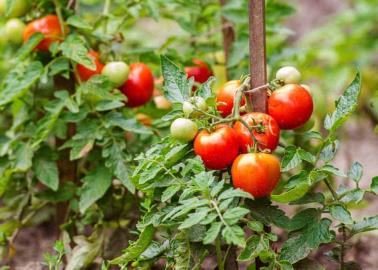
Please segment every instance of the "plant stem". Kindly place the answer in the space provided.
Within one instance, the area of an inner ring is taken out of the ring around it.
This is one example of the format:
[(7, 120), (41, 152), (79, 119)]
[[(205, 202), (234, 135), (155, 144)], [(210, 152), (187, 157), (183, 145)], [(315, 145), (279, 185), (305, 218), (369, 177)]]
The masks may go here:
[(325, 179), (324, 181), (327, 187), (330, 191), (334, 199), (334, 200), (338, 202), (339, 200), (339, 199), (335, 191), (332, 186), (328, 180), (329, 179)]
[(58, 1), (56, 0), (54, 0), (55, 10), (58, 17), (61, 30), (63, 37), (65, 36), (65, 31), (63, 15), (62, 14), (60, 5)]
[(215, 241), (216, 254), (217, 258), (218, 269), (220, 270), (224, 270), (224, 266), (222, 258), (221, 242), (219, 238), (219, 236)]

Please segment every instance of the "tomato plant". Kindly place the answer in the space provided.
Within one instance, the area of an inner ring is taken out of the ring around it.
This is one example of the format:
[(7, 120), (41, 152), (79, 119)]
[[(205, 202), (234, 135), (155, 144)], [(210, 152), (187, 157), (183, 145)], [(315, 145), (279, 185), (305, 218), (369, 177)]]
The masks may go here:
[[(287, 1), (265, 0), (266, 31), (255, 22), (264, 18), (260, 8), (251, 6), (264, 2), (252, 0), (212, 1), (103, 1), (93, 0), (71, 1), (0, 1), (0, 218), (0, 253), (4, 267), (19, 268), (30, 262), (24, 249), (35, 250), (25, 242), (40, 242), (33, 237), (51, 230), (56, 243), (42, 251), (51, 252), (43, 257), (33, 254), (32, 262), (43, 262), (48, 269), (217, 269), (221, 270), (252, 269), (359, 269), (350, 252), (359, 235), (378, 228), (378, 215), (366, 215), (361, 211), (378, 192), (378, 180), (375, 176), (369, 184), (363, 176), (363, 166), (358, 161), (338, 169), (336, 152), (344, 145), (345, 124), (357, 109), (361, 91), (361, 76), (359, 72), (343, 92), (342, 88), (352, 77), (342, 67), (350, 64), (328, 54), (327, 43), (344, 50), (348, 46), (339, 38), (344, 29), (333, 31), (335, 38), (314, 46), (310, 37), (308, 46), (302, 40), (286, 42), (290, 33), (283, 22), (295, 10)], [(342, 21), (365, 22), (350, 30), (352, 43), (363, 42), (365, 30), (373, 37), (376, 14), (372, 4), (362, 0)], [(325, 107), (318, 95), (325, 95), (317, 86), (330, 83), (339, 97), (330, 107)], [(357, 63), (371, 62), (375, 42), (366, 43)], [(332, 59), (335, 70), (328, 75), (320, 67)], [(262, 44), (267, 39), (266, 58)], [(349, 49), (351, 57), (357, 54)], [(322, 54), (312, 53), (322, 49)]]

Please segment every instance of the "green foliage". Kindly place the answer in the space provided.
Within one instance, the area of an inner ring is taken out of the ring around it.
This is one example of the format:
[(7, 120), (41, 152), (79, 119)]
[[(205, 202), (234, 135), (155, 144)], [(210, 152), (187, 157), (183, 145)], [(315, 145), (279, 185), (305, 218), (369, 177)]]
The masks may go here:
[[(315, 84), (323, 88), (340, 90), (349, 78), (354, 62), (363, 67), (335, 104), (335, 110), (325, 116), (323, 132), (282, 131), (282, 144), (275, 153), (281, 157), (281, 182), (269, 198), (257, 199), (241, 189), (233, 188), (230, 170), (214, 171), (206, 169), (199, 157), (194, 156), (192, 143), (182, 144), (167, 136), (167, 128), (174, 119), (185, 116), (181, 110), (182, 103), (194, 96), (200, 96), (206, 100), (209, 110), (194, 120), (200, 129), (211, 128), (219, 122), (232, 124), (232, 118), (221, 119), (216, 109), (214, 77), (201, 85), (188, 78), (182, 67), (192, 65), (193, 58), (202, 59), (212, 67), (218, 84), (249, 73), (248, 18), (247, 0), (228, 0), (224, 5), (214, 0), (176, 1), (95, 1), (36, 1), (22, 19), (26, 22), (55, 12), (69, 29), (61, 40), (50, 47), (50, 52), (41, 52), (35, 49), (44, 36), (38, 32), (19, 48), (15, 45), (3, 44), (0, 36), (0, 195), (0, 253), (11, 254), (16, 236), (23, 228), (59, 218), (60, 238), (56, 243), (52, 254), (45, 254), (44, 260), (49, 269), (77, 269), (94, 268), (109, 269), (111, 263), (125, 269), (153, 269), (157, 262), (164, 262), (167, 269), (201, 269), (205, 260), (216, 261), (220, 270), (227, 269), (231, 260), (247, 264), (249, 269), (255, 269), (257, 261), (265, 265), (259, 269), (326, 269), (321, 264), (311, 260), (311, 252), (319, 252), (324, 244), (332, 248), (330, 256), (339, 261), (340, 268), (355, 269), (356, 263), (342, 261), (351, 239), (358, 234), (378, 229), (378, 216), (364, 217), (356, 221), (351, 213), (353, 207), (361, 207), (366, 194), (378, 195), (378, 177), (373, 178), (369, 188), (362, 185), (363, 166), (357, 161), (345, 173), (332, 163), (342, 142), (337, 139), (340, 128), (358, 108), (361, 91), (361, 78), (369, 77), (368, 69), (374, 66), (371, 55), (376, 47), (376, 13), (370, 0), (354, 2), (355, 9), (331, 18), (331, 23), (298, 41), (299, 48), (286, 49), (286, 40), (293, 33), (281, 23), (296, 10), (284, 1), (266, 0), (266, 23), (268, 65), (272, 70), (288, 61), (298, 63), (305, 78), (319, 78)], [(155, 78), (164, 77), (163, 83), (154, 85), (172, 104), (172, 109), (159, 109), (153, 101), (143, 107), (130, 109), (124, 106), (127, 98), (104, 76), (98, 74), (82, 82), (77, 69), (78, 63), (93, 71), (96, 64), (87, 54), (90, 49), (99, 51), (102, 63), (121, 60), (128, 63), (145, 62), (152, 68)], [(236, 33), (226, 60), (221, 59), (224, 52), (222, 31), (230, 26)], [(332, 96), (319, 91), (312, 91), (322, 119), (327, 112), (319, 96)], [(151, 117), (151, 126), (145, 126), (138, 120), (141, 113)], [(335, 179), (350, 180), (353, 186), (338, 185)], [(372, 98), (369, 110), (374, 112), (376, 98)], [(278, 236), (268, 228), (278, 228), (282, 232)], [(0, 34), (4, 20), (3, 15), (0, 19)], [(286, 214), (288, 207), (293, 216)], [(173, 29), (167, 33), (161, 29)]]

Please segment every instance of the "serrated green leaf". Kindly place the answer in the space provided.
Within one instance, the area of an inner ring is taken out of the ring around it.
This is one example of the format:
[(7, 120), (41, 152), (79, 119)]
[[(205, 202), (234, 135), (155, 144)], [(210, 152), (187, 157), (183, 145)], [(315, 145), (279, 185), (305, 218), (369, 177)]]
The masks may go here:
[(249, 228), (253, 231), (258, 232), (258, 233), (263, 231), (264, 228), (263, 223), (262, 223), (258, 221), (249, 221), (247, 224), (248, 228)]
[(308, 181), (305, 181), (298, 184), (293, 188), (285, 192), (278, 195), (271, 195), (271, 199), (274, 201), (282, 203), (286, 203), (294, 201), (299, 199), (305, 195), (309, 189), (310, 187), (310, 185)]
[(102, 166), (97, 166), (97, 168), (89, 173), (88, 175), (83, 178), (83, 182), (84, 182), (81, 193), (79, 203), (80, 212), (83, 213), (94, 203), (103, 196), (110, 186), (111, 185), (112, 175), (110, 171), (106, 167)]
[(334, 141), (325, 145), (321, 151), (319, 157), (322, 160), (327, 163), (332, 160), (335, 156), (339, 146), (339, 141), (337, 140), (335, 141)]
[(356, 234), (358, 233), (370, 231), (378, 229), (378, 214), (377, 216), (367, 217), (360, 221), (358, 221), (353, 225), (352, 230), (352, 234)]
[(26, 43), (24, 43), (17, 53), (17, 58), (20, 60), (24, 60), (33, 50), (44, 38), (44, 36), (42, 33), (36, 32), (30, 37)]
[(333, 204), (329, 206), (329, 208), (330, 214), (337, 220), (345, 224), (352, 224), (353, 222), (353, 220), (350, 213), (343, 205), (339, 204)]
[(200, 88), (196, 91), (196, 95), (197, 95), (205, 99), (206, 100), (212, 96), (213, 95), (211, 85), (215, 82), (215, 78), (214, 77), (210, 77), (205, 83), (201, 84)]
[(361, 82), (361, 77), (359, 71), (355, 77), (351, 84), (347, 88), (343, 94), (336, 102), (336, 108), (334, 112), (326, 117), (324, 125), (327, 130), (333, 132), (343, 124), (355, 110), (357, 107), (358, 99), (360, 94)]
[[(328, 219), (321, 219), (320, 212), (316, 210), (307, 209), (308, 211), (305, 210), (307, 214), (305, 216), (302, 212), (303, 219), (301, 219), (300, 225), (292, 226), (301, 229), (296, 231), (283, 245), (281, 251), (280, 260), (285, 260), (291, 263), (297, 262), (306, 257), (312, 250), (317, 248), (320, 244), (324, 243), (328, 243), (333, 240), (333, 235), (330, 230), (331, 221)], [(305, 223), (305, 226), (302, 225)]]
[(128, 131), (140, 134), (152, 134), (152, 131), (141, 124), (135, 119), (134, 118), (128, 119), (124, 117), (121, 113), (117, 112), (111, 112), (107, 114), (106, 113), (105, 120), (106, 122), (109, 127), (114, 126), (118, 127), (126, 131)]
[(29, 88), (37, 82), (43, 73), (43, 65), (39, 62), (32, 62), (26, 66), (22, 63), (16, 66), (16, 68), (11, 71), (6, 77), (4, 81), (4, 85), (1, 89), (0, 96), (0, 106), (6, 105), (8, 103), (24, 94)]
[(324, 165), (323, 167), (319, 168), (320, 171), (327, 172), (332, 174), (336, 176), (345, 177), (347, 176), (338, 168), (337, 168), (332, 165), (328, 164)]
[(167, 201), (175, 195), (180, 189), (180, 185), (174, 185), (169, 187), (162, 193), (161, 200), (162, 202), (166, 202)]
[(343, 194), (343, 195), (340, 200), (342, 202), (347, 204), (350, 203), (357, 203), (357, 204), (361, 202), (363, 198), (365, 192), (362, 190), (358, 188), (355, 189), (351, 190), (350, 190)]
[(62, 52), (63, 56), (64, 56), (79, 64), (80, 64), (91, 70), (95, 70), (96, 66), (92, 58), (88, 56), (88, 50), (86, 46), (85, 40), (82, 37), (75, 34), (71, 34), (66, 37), (64, 41), (60, 44), (60, 48)]
[(138, 240), (129, 245), (129, 247), (125, 250), (121, 256), (114, 259), (109, 262), (112, 264), (123, 264), (127, 265), (130, 262), (136, 259), (147, 249), (151, 242), (153, 238), (155, 232), (155, 228), (151, 225), (146, 226), (139, 236)]
[(372, 178), (372, 181), (370, 186), (370, 190), (374, 193), (378, 195), (378, 176), (376, 176)]
[(118, 108), (124, 107), (124, 102), (117, 100), (102, 100), (96, 104), (95, 109), (97, 111), (105, 111), (112, 110)]
[(222, 227), (222, 223), (220, 222), (216, 222), (212, 223), (209, 229), (206, 233), (205, 237), (203, 240), (203, 242), (205, 245), (213, 243), (218, 236), (220, 231)]
[(192, 87), (192, 84), (188, 82), (186, 74), (176, 65), (170, 60), (166, 56), (162, 55), (161, 58), (161, 64), (162, 72), (164, 79), (164, 87), (163, 85), (164, 95), (172, 102), (181, 103), (188, 99), (189, 99)]
[(232, 225), (236, 223), (243, 217), (250, 212), (249, 211), (249, 210), (245, 208), (240, 207), (236, 207), (226, 210), (226, 211), (223, 215), (224, 220), (230, 225)]
[(186, 229), (195, 225), (199, 223), (205, 218), (207, 214), (210, 210), (209, 208), (204, 208), (204, 209), (188, 215), (188, 216), (181, 224), (178, 229), (181, 230)]
[(15, 162), (14, 168), (21, 171), (27, 171), (32, 165), (32, 160), (34, 153), (32, 147), (27, 143), (22, 143), (17, 149), (15, 153), (15, 159), (14, 164)]
[(348, 173), (348, 177), (358, 184), (362, 177), (363, 172), (363, 168), (361, 164), (358, 162), (354, 162), (351, 167)]
[(35, 161), (34, 165), (36, 176), (41, 183), (42, 183), (53, 190), (56, 191), (58, 190), (59, 182), (59, 174), (57, 165), (55, 161), (50, 160), (46, 160), (39, 158), (38, 157)]
[(231, 198), (239, 197), (240, 198), (246, 198), (253, 199), (253, 196), (250, 194), (240, 189), (238, 189), (230, 188), (220, 194), (218, 198), (219, 201), (224, 200)]
[(245, 247), (244, 231), (243, 230), (240, 226), (236, 225), (232, 225), (234, 226), (228, 226), (224, 227), (222, 231), (222, 235), (225, 240), (228, 244), (233, 244), (241, 247)]
[(79, 16), (75, 15), (73, 15), (68, 18), (66, 22), (67, 24), (80, 29), (87, 30), (92, 30), (92, 26), (85, 21), (84, 18), (80, 18)]
[(285, 148), (285, 153), (281, 163), (281, 170), (284, 172), (288, 171), (296, 167), (301, 163), (301, 159), (297, 151), (297, 148), (293, 146), (290, 146)]
[(248, 261), (253, 259), (259, 256), (260, 252), (262, 252), (265, 248), (263, 243), (261, 243), (262, 239), (260, 236), (254, 235), (247, 239), (247, 240), (245, 249), (241, 251), (241, 252), (237, 259), (239, 261)]

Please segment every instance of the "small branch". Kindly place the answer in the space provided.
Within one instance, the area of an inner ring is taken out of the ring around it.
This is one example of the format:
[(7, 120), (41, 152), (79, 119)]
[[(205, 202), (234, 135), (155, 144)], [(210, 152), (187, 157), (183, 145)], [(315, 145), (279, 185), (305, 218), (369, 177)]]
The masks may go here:
[(218, 267), (219, 270), (225, 270), (224, 268), (224, 264), (222, 258), (223, 257), (222, 254), (221, 246), (221, 242), (219, 238), (219, 236), (215, 241), (216, 254)]
[(65, 34), (65, 29), (63, 16), (61, 11), (61, 7), (58, 1), (56, 0), (54, 0), (55, 10), (58, 17), (61, 30), (63, 37), (64, 37), (66, 33)]

